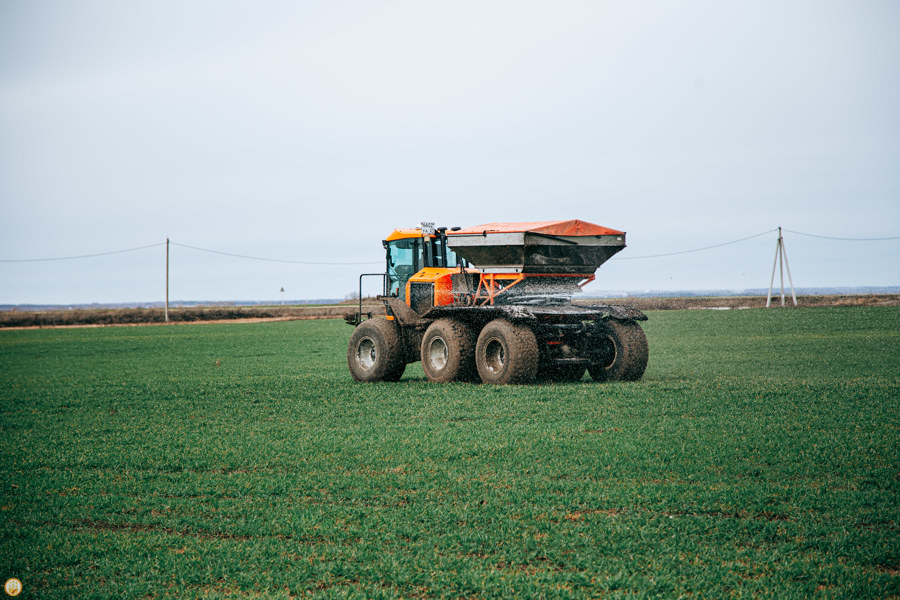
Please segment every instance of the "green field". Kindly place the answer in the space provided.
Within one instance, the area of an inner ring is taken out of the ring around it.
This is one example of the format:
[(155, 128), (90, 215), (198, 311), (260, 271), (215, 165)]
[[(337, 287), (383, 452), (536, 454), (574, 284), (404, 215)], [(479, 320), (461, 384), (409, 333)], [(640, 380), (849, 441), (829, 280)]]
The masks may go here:
[(410, 367), (399, 384), (354, 384), (344, 357), (351, 328), (338, 320), (241, 324), (0, 331), (0, 512), (0, 581), (15, 576), (25, 585), (21, 598), (430, 598), (596, 597), (603, 598), (881, 598), (900, 596), (900, 307), (656, 312), (645, 325), (651, 351), (648, 371), (638, 383), (509, 386), (427, 383), (418, 364)]

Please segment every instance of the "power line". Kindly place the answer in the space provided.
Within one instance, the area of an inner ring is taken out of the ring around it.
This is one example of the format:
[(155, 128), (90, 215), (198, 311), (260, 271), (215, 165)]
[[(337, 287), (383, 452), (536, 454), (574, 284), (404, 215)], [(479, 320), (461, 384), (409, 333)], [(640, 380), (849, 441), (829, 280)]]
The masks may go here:
[(777, 228), (735, 240), (704, 247), (693, 249), (660, 254), (631, 257), (614, 257), (620, 260), (628, 260), (643, 259), (665, 257), (701, 251), (717, 248), (733, 244), (770, 234), (777, 231)]
[(170, 242), (173, 245), (198, 251), (246, 259), (270, 262), (311, 265), (355, 265), (380, 264), (384, 261), (352, 262), (333, 262), (311, 261), (304, 261), (279, 259), (251, 256), (203, 248), (175, 242)]
[[(356, 265), (379, 264), (384, 261), (351, 261), (343, 262), (291, 260), (252, 256), (204, 248), (175, 242), (170, 243), (174, 245), (193, 250), (251, 260), (291, 264), (339, 266), (344, 265)], [(90, 254), (44, 258), (8, 259), (0, 259), (0, 263), (13, 263), (46, 262), (85, 259), (133, 252), (163, 246), (165, 242), (137, 247)], [(774, 229), (735, 240), (693, 249), (650, 255), (638, 256), (614, 257), (619, 260), (632, 260), (667, 257), (713, 249), (745, 241), (773, 233), (778, 229)], [(841, 241), (886, 241), (900, 239), (900, 236), (869, 238), (852, 238), (829, 236), (801, 232), (784, 228), (783, 231), (802, 236)]]
[(7, 263), (42, 262), (71, 260), (90, 258), (118, 254), (127, 253), (162, 246), (166, 244), (164, 242), (154, 244), (133, 248), (105, 252), (92, 254), (47, 258), (10, 259), (0, 259), (0, 262)]
[(900, 236), (873, 238), (851, 238), (827, 236), (807, 233), (786, 229), (782, 230), (784, 231), (799, 235), (824, 239), (844, 241), (878, 241), (895, 240), (900, 239)]

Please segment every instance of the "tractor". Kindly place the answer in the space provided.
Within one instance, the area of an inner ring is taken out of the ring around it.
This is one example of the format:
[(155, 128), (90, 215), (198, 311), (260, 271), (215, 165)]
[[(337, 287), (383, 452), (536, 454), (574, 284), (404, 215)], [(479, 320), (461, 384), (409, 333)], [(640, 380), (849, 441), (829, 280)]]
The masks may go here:
[[(422, 223), (419, 227), (395, 230), (382, 242), (386, 253), (386, 273), (361, 274), (359, 310), (345, 318), (355, 329), (350, 338), (347, 356), (351, 376), (358, 382), (398, 381), (407, 364), (421, 360), (426, 379), (433, 382), (482, 382), (488, 384), (524, 384), (536, 381), (581, 381), (586, 370), (595, 382), (640, 380), (648, 361), (648, 342), (639, 322), (648, 318), (636, 308), (614, 305), (584, 305), (572, 303), (573, 296), (594, 279), (597, 268), (626, 246), (624, 232), (577, 220), (517, 223), (493, 223), (464, 228), (434, 227), (433, 223)], [(383, 315), (362, 312), (362, 281), (369, 276), (383, 277)]]

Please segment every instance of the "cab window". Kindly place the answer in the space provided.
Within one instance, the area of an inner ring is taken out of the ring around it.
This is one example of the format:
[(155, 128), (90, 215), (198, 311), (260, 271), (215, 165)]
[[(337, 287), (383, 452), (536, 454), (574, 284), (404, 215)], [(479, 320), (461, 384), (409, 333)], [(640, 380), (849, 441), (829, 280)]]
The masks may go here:
[(457, 266), (457, 256), (445, 243), (441, 238), (437, 237), (431, 239), (428, 243), (426, 265), (437, 268), (451, 268)]
[(458, 263), (457, 254), (448, 247), (440, 238), (433, 240), (434, 254), (434, 266), (450, 268), (456, 267)]

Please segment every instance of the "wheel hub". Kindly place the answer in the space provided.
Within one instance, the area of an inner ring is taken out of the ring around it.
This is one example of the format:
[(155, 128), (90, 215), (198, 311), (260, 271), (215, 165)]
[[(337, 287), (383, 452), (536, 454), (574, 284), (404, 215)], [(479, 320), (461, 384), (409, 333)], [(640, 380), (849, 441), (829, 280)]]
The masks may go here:
[(376, 347), (374, 342), (371, 338), (365, 337), (360, 340), (357, 346), (356, 358), (359, 365), (366, 369), (370, 369), (374, 367), (377, 358), (376, 351)]
[(496, 373), (501, 371), (505, 363), (505, 350), (502, 343), (496, 339), (491, 339), (485, 346), (485, 366), (491, 371)]
[(597, 351), (596, 351), (594, 363), (606, 369), (613, 365), (617, 356), (617, 350), (615, 342), (611, 337), (608, 336), (598, 339)]
[(449, 359), (449, 353), (447, 345), (443, 339), (439, 337), (435, 337), (431, 342), (428, 349), (428, 355), (431, 366), (437, 370), (441, 370), (446, 366)]

